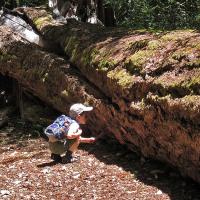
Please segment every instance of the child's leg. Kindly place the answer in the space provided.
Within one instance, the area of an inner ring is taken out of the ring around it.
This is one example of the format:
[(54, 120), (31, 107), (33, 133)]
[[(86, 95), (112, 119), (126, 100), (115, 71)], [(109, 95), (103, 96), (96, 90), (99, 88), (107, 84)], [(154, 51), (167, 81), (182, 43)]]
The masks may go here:
[(69, 163), (73, 162), (78, 161), (77, 158), (73, 157), (73, 153), (75, 153), (78, 149), (79, 143), (80, 145), (79, 136), (78, 138), (67, 140), (68, 146), (68, 150), (65, 155), (62, 159), (62, 162), (65, 163)]
[(78, 149), (79, 143), (80, 145), (80, 141), (79, 137), (71, 140), (67, 140), (69, 141), (69, 149), (68, 150), (73, 153), (77, 151)]
[(73, 157), (73, 155), (72, 154), (78, 150), (78, 147), (80, 143), (91, 143), (95, 141), (95, 138), (91, 137), (92, 138), (84, 138), (79, 136), (79, 137), (69, 140), (68, 138), (67, 142), (69, 146), (67, 147), (69, 147), (67, 152), (65, 156), (63, 158), (62, 162), (65, 163), (77, 161), (77, 158)]
[(56, 142), (49, 142), (49, 148), (52, 153), (60, 155), (67, 151), (67, 146), (65, 142), (66, 141), (58, 141)]

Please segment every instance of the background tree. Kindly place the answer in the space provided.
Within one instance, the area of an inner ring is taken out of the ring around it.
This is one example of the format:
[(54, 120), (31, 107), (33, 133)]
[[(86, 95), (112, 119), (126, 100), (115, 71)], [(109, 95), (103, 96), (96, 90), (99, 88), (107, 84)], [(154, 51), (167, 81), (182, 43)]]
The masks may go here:
[[(62, 8), (62, 4), (69, 5), (73, 5), (72, 11), (74, 8), (74, 13), (81, 21), (85, 22), (89, 22), (96, 23), (101, 22), (107, 26), (113, 26), (116, 24), (119, 26), (125, 26), (135, 28), (142, 28), (165, 29), (192, 28), (200, 28), (200, 0), (116, 0), (55, 0), (51, 0), (57, 2), (61, 5), (60, 10), (65, 10), (64, 15), (69, 14), (69, 6), (66, 6), (66, 9)], [(12, 9), (17, 6), (34, 6), (48, 3), (48, 0), (1, 0), (0, 5)]]

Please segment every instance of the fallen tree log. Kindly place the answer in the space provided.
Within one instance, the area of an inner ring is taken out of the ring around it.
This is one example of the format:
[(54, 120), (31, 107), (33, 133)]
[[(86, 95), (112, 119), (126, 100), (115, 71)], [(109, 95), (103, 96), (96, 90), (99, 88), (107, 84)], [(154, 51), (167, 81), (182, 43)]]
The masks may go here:
[[(46, 52), (37, 46), (28, 42), (28, 41), (23, 39), (21, 36), (14, 32), (6, 26), (0, 26), (0, 74), (16, 79), (22, 86), (27, 89), (42, 100), (63, 113), (67, 113), (68, 109), (73, 102), (82, 102), (86, 104), (92, 104), (98, 109), (96, 110), (100, 109), (97, 113), (98, 116), (101, 108), (101, 99), (106, 102), (107, 101), (101, 93), (93, 87), (91, 87), (87, 80), (81, 75), (79, 71), (72, 67), (70, 65), (65, 59), (57, 56), (51, 53)], [(95, 124), (91, 126), (99, 126)], [(90, 93), (86, 92), (90, 90)], [(107, 107), (105, 103), (104, 107)], [(99, 118), (94, 116), (93, 116), (95, 118)]]
[[(48, 51), (52, 51), (57, 53), (58, 54), (62, 54), (61, 50), (60, 52), (60, 47), (50, 41), (46, 41), (44, 37), (42, 37), (37, 29), (34, 25), (32, 21), (27, 17), (25, 13), (24, 14), (20, 12), (20, 7), (19, 9), (11, 10), (4, 8), (0, 14), (0, 26), (4, 25), (8, 27), (14, 31), (12, 32), (16, 32), (19, 34), (25, 39), (32, 43), (34, 43), (42, 47), (47, 49)], [(53, 46), (53, 50), (52, 48)]]
[[(0, 68), (0, 73), (7, 73), (19, 80), (43, 100), (50, 103), (61, 112), (65, 108), (66, 102), (71, 103), (76, 101), (87, 102), (95, 106), (95, 111), (89, 121), (92, 132), (100, 132), (101, 128), (106, 127), (107, 134), (114, 134), (121, 144), (125, 144), (131, 149), (139, 149), (146, 156), (153, 157), (177, 167), (183, 175), (187, 175), (200, 183), (199, 163), (200, 149), (200, 123), (199, 119), (200, 115), (200, 77), (199, 61), (200, 57), (200, 34), (196, 31), (178, 31), (155, 33), (144, 31), (138, 31), (115, 29), (106, 29), (98, 26), (71, 21), (66, 24), (58, 23), (44, 10), (37, 10), (25, 7), (24, 12), (35, 24), (38, 29), (47, 39), (52, 40), (61, 46), (72, 63), (78, 68), (75, 80), (70, 75), (77, 68), (73, 67), (65, 67), (64, 61), (59, 58), (48, 59), (49, 55), (38, 49), (35, 55), (33, 46), (23, 41), (18, 45), (15, 39), (10, 35), (3, 36), (15, 40), (12, 48), (2, 39), (1, 52), (10, 53), (9, 62), (1, 59)], [(18, 51), (23, 52), (24, 43), (28, 46), (26, 52), (33, 52), (29, 54), (17, 53), (14, 46), (18, 46)], [(14, 68), (10, 62), (15, 63), (19, 62)], [(62, 93), (68, 93), (63, 100)], [(62, 68), (67, 68), (65, 73)]]

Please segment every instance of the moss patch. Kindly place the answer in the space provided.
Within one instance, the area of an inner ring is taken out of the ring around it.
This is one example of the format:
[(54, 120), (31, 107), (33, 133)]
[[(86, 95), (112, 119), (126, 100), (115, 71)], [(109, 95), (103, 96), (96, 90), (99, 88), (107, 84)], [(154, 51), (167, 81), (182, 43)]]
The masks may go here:
[(85, 50), (84, 50), (82, 54), (81, 55), (81, 64), (82, 62), (85, 66), (88, 65), (93, 66), (98, 70), (102, 71), (106, 71), (112, 69), (113, 69), (116, 64), (115, 60), (114, 60), (106, 55), (107, 54), (102, 55), (102, 54), (98, 49), (94, 48), (89, 48)]
[(0, 52), (0, 61), (5, 61), (3, 62), (8, 61), (9, 61), (13, 59), (14, 59), (18, 58), (14, 55), (5, 53), (6, 52)]
[(152, 40), (148, 42), (148, 49), (150, 50), (154, 50), (158, 49), (162, 47), (162, 44), (160, 40)]
[(161, 40), (166, 41), (175, 41), (182, 40), (188, 37), (190, 37), (194, 35), (194, 31), (192, 30), (182, 30), (180, 31), (174, 31), (167, 33), (160, 38)]
[(39, 30), (43, 25), (44, 25), (51, 22), (52, 18), (51, 15), (48, 15), (44, 17), (41, 17), (35, 20), (34, 23)]
[(190, 52), (191, 54), (191, 49), (185, 50), (187, 49), (180, 49), (176, 51), (172, 54), (172, 56), (171, 57), (176, 60), (180, 61), (184, 58), (186, 58), (186, 57)]
[(200, 93), (200, 75), (196, 76), (191, 78), (191, 79), (184, 82), (183, 82), (181, 86), (185, 88), (190, 90), (191, 92), (195, 91), (199, 93)]
[(197, 59), (196, 59), (187, 63), (186, 66), (189, 68), (200, 68), (200, 58), (199, 58)]
[(77, 37), (75, 36), (70, 36), (72, 37), (67, 37), (65, 41), (65, 51), (67, 55), (70, 55), (71, 59), (71, 61), (77, 60), (76, 59), (78, 55), (78, 47), (80, 43)]
[(179, 77), (175, 77), (172, 79), (168, 78), (156, 80), (156, 91), (159, 92), (160, 95), (166, 95), (170, 93), (172, 96), (177, 97), (182, 97), (186, 95), (193, 95), (200, 94), (200, 75), (198, 72), (197, 75), (193, 76), (191, 74), (191, 78), (190, 76), (185, 77), (184, 75)]
[(129, 71), (132, 73), (139, 72), (142, 70), (143, 66), (148, 59), (154, 55), (155, 51), (153, 50), (141, 50), (137, 52), (130, 57), (125, 61), (125, 66), (128, 70)]
[(86, 65), (90, 65), (95, 63), (95, 58), (100, 55), (99, 50), (98, 50), (94, 48), (88, 48), (86, 49), (85, 49), (81, 55), (81, 63), (86, 66)]
[(123, 87), (121, 88), (128, 88), (132, 85), (133, 81), (133, 77), (124, 69), (117, 69), (113, 70), (109, 72), (108, 73), (107, 75), (110, 79), (115, 80), (116, 80), (119, 85)]
[(98, 70), (105, 71), (112, 69), (116, 64), (116, 62), (114, 60), (110, 59), (102, 58), (99, 63), (98, 66)]
[(179, 49), (172, 54), (171, 58), (180, 62), (183, 60), (184, 60), (184, 66), (190, 68), (199, 68), (200, 66), (200, 59), (199, 50), (193, 47), (194, 48), (190, 47), (186, 47), (186, 48)]
[(149, 41), (148, 39), (143, 39), (145, 40), (134, 41), (128, 44), (128, 49), (135, 51), (143, 48), (146, 47)]

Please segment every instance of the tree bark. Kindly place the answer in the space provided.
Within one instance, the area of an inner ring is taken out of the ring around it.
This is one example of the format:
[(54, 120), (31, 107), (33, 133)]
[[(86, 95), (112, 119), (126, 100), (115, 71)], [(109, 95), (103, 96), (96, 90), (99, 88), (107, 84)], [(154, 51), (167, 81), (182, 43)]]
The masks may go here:
[(95, 107), (94, 111), (89, 119), (89, 125), (91, 132), (100, 133), (103, 129), (109, 136), (113, 135), (121, 144), (125, 144), (131, 149), (140, 149), (143, 155), (167, 162), (179, 169), (183, 175), (187, 175), (200, 182), (199, 166), (200, 142), (200, 96), (199, 84), (200, 70), (199, 66), (200, 52), (199, 42), (200, 34), (196, 31), (177, 31), (157, 33), (143, 31), (116, 29), (107, 29), (97, 26), (69, 20), (66, 24), (56, 22), (43, 10), (25, 8), (24, 12), (34, 23), (44, 37), (60, 45), (70, 59), (72, 66), (67, 64), (65, 60), (48, 53), (12, 34), (1, 27), (0, 48), (1, 53), (0, 66), (0, 72), (20, 80), (22, 84), (43, 100), (51, 104), (57, 109), (63, 112), (71, 103), (78, 102), (88, 103)]

